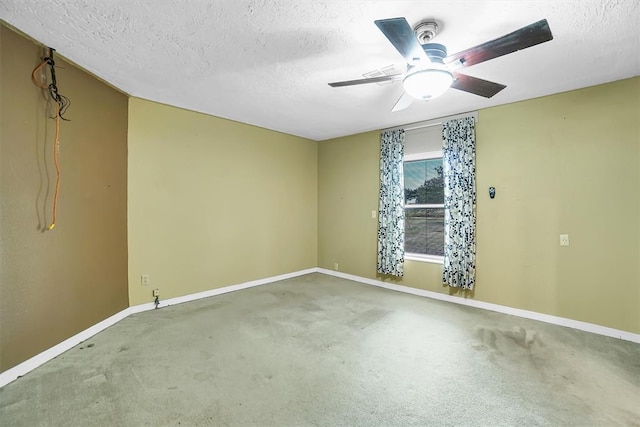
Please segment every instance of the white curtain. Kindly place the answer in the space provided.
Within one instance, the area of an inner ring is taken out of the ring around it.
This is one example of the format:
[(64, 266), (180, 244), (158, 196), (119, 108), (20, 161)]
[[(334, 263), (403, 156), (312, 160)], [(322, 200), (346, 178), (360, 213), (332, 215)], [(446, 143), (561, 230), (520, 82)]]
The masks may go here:
[(404, 251), (404, 178), (403, 174), (404, 144), (405, 134), (404, 130), (385, 131), (381, 134), (380, 169), (380, 193), (378, 223), (378, 252), (377, 269), (378, 273), (387, 274), (397, 276), (403, 276)]
[(475, 147), (475, 121), (472, 116), (459, 119), (451, 120), (443, 123), (443, 158), (444, 180), (445, 238), (443, 282), (451, 287), (457, 287), (469, 290), (473, 289), (475, 281), (475, 268), (476, 246), (475, 240), (476, 220)]

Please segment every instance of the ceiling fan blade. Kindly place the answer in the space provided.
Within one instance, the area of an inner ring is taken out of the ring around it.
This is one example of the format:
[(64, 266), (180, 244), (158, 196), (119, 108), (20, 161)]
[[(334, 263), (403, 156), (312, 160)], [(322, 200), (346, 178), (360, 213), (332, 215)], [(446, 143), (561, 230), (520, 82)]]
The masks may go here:
[(554, 39), (546, 19), (543, 19), (499, 38), (493, 40), (451, 55), (444, 59), (445, 64), (450, 64), (459, 61), (461, 67), (467, 67), (539, 44)]
[(378, 27), (391, 43), (405, 59), (408, 63), (413, 65), (415, 62), (422, 61), (429, 63), (430, 61), (416, 37), (413, 30), (404, 17), (399, 18), (395, 18), (379, 20), (374, 21)]
[(405, 109), (409, 107), (411, 104), (414, 98), (407, 93), (408, 92), (403, 92), (402, 96), (400, 97), (394, 106), (391, 111), (394, 112), (400, 111)]
[(364, 84), (373, 83), (377, 83), (389, 81), (396, 81), (402, 79), (404, 75), (400, 74), (395, 74), (397, 75), (392, 75), (376, 77), (360, 79), (347, 81), (328, 83), (330, 87), (337, 87), (350, 86)]
[(454, 73), (454, 81), (451, 86), (453, 88), (470, 93), (488, 98), (492, 97), (506, 87), (505, 85), (499, 84), (463, 74)]

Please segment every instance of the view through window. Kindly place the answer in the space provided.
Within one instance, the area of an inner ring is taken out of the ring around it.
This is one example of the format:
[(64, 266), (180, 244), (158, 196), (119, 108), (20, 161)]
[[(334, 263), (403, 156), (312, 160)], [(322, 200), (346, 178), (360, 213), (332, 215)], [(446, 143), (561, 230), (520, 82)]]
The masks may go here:
[(444, 254), (444, 186), (442, 156), (441, 127), (435, 126), (429, 129), (408, 134), (405, 145), (404, 177), (405, 213), (405, 252), (410, 257), (440, 259)]

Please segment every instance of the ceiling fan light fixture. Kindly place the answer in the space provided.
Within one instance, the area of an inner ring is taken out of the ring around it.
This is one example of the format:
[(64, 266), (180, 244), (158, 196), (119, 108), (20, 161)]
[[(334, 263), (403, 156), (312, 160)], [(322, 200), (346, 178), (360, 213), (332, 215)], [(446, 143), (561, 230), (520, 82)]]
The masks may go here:
[(417, 99), (426, 100), (435, 98), (441, 95), (450, 87), (453, 82), (453, 75), (448, 71), (440, 69), (422, 69), (409, 74), (404, 78), (403, 83), (404, 89), (408, 94)]

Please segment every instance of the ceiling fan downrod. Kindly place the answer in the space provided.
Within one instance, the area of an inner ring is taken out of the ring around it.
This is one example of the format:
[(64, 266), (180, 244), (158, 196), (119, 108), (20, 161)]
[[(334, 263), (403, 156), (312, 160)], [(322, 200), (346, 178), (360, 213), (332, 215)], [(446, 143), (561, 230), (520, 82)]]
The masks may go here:
[(438, 24), (434, 21), (425, 21), (416, 25), (413, 30), (420, 44), (423, 45), (429, 43), (437, 35), (438, 29)]

